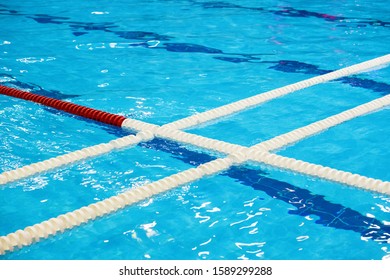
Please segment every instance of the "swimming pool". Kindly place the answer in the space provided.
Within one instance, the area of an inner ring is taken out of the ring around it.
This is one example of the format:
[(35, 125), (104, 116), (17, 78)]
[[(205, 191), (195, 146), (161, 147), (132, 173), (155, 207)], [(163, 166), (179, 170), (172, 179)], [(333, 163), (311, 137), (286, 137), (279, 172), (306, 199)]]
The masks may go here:
[[(130, 4), (125, 1), (91, 3), (86, 1), (59, 1), (36, 5), (15, 1), (11, 4), (0, 6), (2, 25), (0, 81), (2, 85), (9, 86), (158, 125), (162, 125), (248, 97), (380, 56), (388, 53), (386, 38), (390, 34), (387, 3), (373, 5), (367, 1), (330, 2), (323, 4), (283, 1), (276, 5), (270, 1), (215, 2), (207, 1), (147, 1)], [(389, 196), (286, 171), (265, 165), (246, 164), (232, 167), (219, 175), (206, 177), (153, 197), (114, 213), (0, 257), (4, 259), (380, 259), (389, 257), (390, 209)], [(213, 160), (221, 154), (172, 141), (157, 138), (133, 147), (115, 151), (0, 186), (0, 235), (4, 235)], [(306, 88), (214, 122), (185, 130), (191, 133), (248, 147), (386, 95), (390, 92), (389, 67), (379, 69)], [(0, 165), (3, 172), (125, 136), (130, 131), (72, 115), (34, 103), (0, 95), (1, 154)], [(390, 182), (389, 131), (389, 112), (388, 108), (351, 120), (277, 151), (278, 155), (286, 156)]]

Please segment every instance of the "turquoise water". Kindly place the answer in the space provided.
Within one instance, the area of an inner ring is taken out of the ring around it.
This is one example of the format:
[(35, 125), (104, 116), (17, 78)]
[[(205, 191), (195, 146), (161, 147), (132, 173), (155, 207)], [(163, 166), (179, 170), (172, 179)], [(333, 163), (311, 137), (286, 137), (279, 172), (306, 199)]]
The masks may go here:
[[(47, 1), (39, 4), (16, 0), (0, 6), (0, 83), (160, 125), (231, 102), (388, 53), (390, 11), (386, 1), (328, 1), (322, 4), (303, 1), (241, 1), (237, 3), (225, 1)], [(59, 235), (0, 257), (0, 259), (382, 259), (390, 257), (390, 197), (259, 165), (233, 167), (221, 175), (205, 178)], [(212, 159), (213, 155), (171, 142), (157, 139), (150, 142), (75, 164), (0, 187), (0, 236), (6, 234), (189, 168)], [(190, 132), (242, 145), (249, 146), (390, 93), (390, 66), (303, 90), (269, 102), (258, 107), (204, 126), (193, 128)], [(63, 113), (29, 102), (0, 95), (0, 172), (9, 170), (126, 135), (126, 131)], [(384, 180), (390, 181), (389, 112), (388, 108), (343, 124), (280, 150), (279, 154)]]

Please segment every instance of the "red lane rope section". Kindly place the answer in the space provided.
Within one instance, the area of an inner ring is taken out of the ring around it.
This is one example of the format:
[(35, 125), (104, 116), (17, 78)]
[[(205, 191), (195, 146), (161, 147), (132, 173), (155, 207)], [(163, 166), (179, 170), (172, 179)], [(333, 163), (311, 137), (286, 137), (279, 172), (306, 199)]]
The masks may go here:
[(75, 115), (94, 120), (104, 123), (112, 125), (121, 127), (122, 123), (126, 118), (123, 116), (113, 114), (79, 105), (64, 101), (52, 98), (47, 97), (21, 90), (0, 85), (0, 94), (9, 96), (34, 102), (66, 112)]

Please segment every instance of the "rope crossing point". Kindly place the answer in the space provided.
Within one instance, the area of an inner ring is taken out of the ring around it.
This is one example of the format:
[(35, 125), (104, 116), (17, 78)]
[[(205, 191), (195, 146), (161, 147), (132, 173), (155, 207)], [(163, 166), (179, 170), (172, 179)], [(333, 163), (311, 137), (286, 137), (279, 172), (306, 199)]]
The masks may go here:
[[(92, 156), (105, 153), (113, 149), (127, 146), (158, 137), (166, 138), (222, 152), (229, 155), (227, 157), (218, 159), (187, 170), (121, 194), (51, 219), (0, 238), (0, 255), (17, 247), (25, 246), (44, 238), (74, 227), (132, 204), (151, 196), (193, 181), (208, 175), (212, 175), (227, 169), (234, 164), (240, 164), (246, 161), (251, 160), (294, 171), (362, 188), (390, 194), (390, 183), (358, 175), (284, 157), (269, 153), (269, 150), (279, 148), (319, 132), (353, 118), (382, 108), (390, 104), (390, 95), (388, 95), (331, 117), (308, 126), (277, 137), (249, 148), (191, 134), (178, 130), (192, 126), (196, 123), (204, 122), (220, 117), (222, 113), (217, 113), (214, 118), (210, 114), (213, 110), (205, 113), (204, 117), (192, 119), (187, 118), (186, 124), (175, 122), (161, 127), (129, 119), (122, 120), (121, 126), (140, 131), (134, 136), (128, 136), (102, 144), (71, 153), (63, 156), (67, 163), (82, 159), (85, 155)], [(8, 180), (14, 174), (32, 174), (32, 166), (27, 166), (19, 172), (11, 171), (5, 175), (0, 174), (0, 183)], [(376, 63), (388, 63), (389, 55), (381, 58), (375, 59)], [(37, 163), (42, 171), (52, 164)], [(58, 165), (52, 168), (60, 166), (61, 158), (50, 159)], [(235, 113), (237, 109), (232, 110), (224, 110), (224, 115)], [(359, 65), (374, 67), (372, 63), (365, 62)], [(348, 71), (359, 72), (356, 66), (352, 66)], [(302, 83), (304, 87), (314, 85), (309, 83)], [(247, 103), (246, 108), (254, 106)], [(277, 94), (275, 98), (282, 95)]]
[[(140, 132), (135, 135), (129, 135), (109, 142), (96, 145), (43, 161), (0, 174), (0, 185), (17, 180), (42, 172), (46, 171), (90, 157), (101, 155), (111, 151), (132, 145), (158, 137), (192, 145), (202, 148), (215, 151), (226, 154), (233, 154), (238, 151), (242, 153), (249, 153), (248, 148), (246, 147), (185, 132), (178, 130), (173, 130), (166, 126), (159, 126), (146, 123), (137, 120), (127, 119), (122, 123), (124, 127)], [(314, 135), (339, 124), (390, 105), (390, 95), (385, 96), (335, 115), (273, 138), (255, 145), (252, 149), (263, 151), (272, 151)], [(373, 187), (367, 185), (367, 189), (373, 190)], [(381, 192), (381, 190), (375, 188), (376, 191)]]
[[(155, 132), (159, 127), (155, 125), (107, 113), (67, 102), (45, 97), (27, 92), (5, 87), (0, 85), (0, 93), (15, 97), (33, 101), (62, 110), (71, 113), (73, 112), (78, 115), (105, 123), (111, 124), (142, 132), (135, 136), (126, 136), (110, 142), (96, 145), (53, 158), (37, 163), (26, 166), (0, 174), (0, 185), (17, 180), (69, 164), (92, 157), (104, 154), (116, 149), (138, 144), (143, 141), (147, 141), (156, 136)], [(201, 141), (208, 144), (202, 148), (210, 149), (226, 153), (232, 150), (241, 148), (236, 145), (212, 139), (208, 140), (205, 137), (197, 136), (188, 137), (184, 132), (177, 131), (180, 129), (186, 129), (221, 117), (230, 115), (282, 96), (311, 86), (368, 70), (383, 65), (390, 63), (390, 55), (386, 55), (319, 76), (304, 80), (300, 82), (263, 93), (195, 115), (164, 125), (157, 136), (177, 141), (179, 136), (189, 144), (195, 144)], [(172, 130), (175, 131), (176, 136), (172, 138)], [(216, 147), (225, 148), (224, 150), (216, 149)], [(108, 123), (111, 121), (115, 123)]]

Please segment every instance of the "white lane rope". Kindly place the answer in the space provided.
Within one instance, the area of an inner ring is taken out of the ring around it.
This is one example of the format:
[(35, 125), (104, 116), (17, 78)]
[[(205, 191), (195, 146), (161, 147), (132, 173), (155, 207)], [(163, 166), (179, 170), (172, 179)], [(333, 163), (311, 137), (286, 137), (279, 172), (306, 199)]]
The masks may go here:
[(344, 111), (338, 114), (331, 116), (319, 121), (314, 122), (310, 124), (281, 135), (275, 137), (269, 140), (264, 141), (256, 145), (255, 144), (255, 148), (266, 151), (272, 151), (286, 146), (318, 133), (322, 132), (327, 129), (363, 115), (374, 112), (390, 105), (390, 92), (389, 94), (358, 106)]
[[(374, 111), (389, 105), (390, 95), (383, 97), (354, 108), (332, 117), (326, 118), (323, 122), (308, 128), (293, 131), (284, 135), (284, 137), (273, 141), (276, 137), (270, 140), (267, 145), (258, 144), (249, 148), (199, 136), (172, 129), (167, 125), (161, 127), (133, 120), (128, 121), (125, 127), (130, 127), (130, 123), (134, 124), (131, 129), (140, 130), (135, 136), (128, 136), (102, 144), (103, 152), (93, 146), (91, 150), (74, 152), (74, 156), (64, 155), (64, 159), (68, 162), (79, 160), (85, 154), (91, 156), (102, 154), (111, 149), (135, 144), (145, 140), (150, 140), (157, 136), (171, 139), (181, 142), (188, 143), (229, 154), (227, 158), (220, 158), (176, 174), (167, 177), (152, 183), (130, 190), (118, 195), (62, 215), (4, 236), (0, 237), (0, 255), (8, 251), (13, 251), (15, 247), (22, 247), (84, 223), (145, 199), (149, 197), (195, 180), (218, 173), (229, 168), (234, 164), (239, 164), (251, 160), (289, 170), (370, 190), (379, 191), (390, 195), (390, 183), (354, 174), (269, 153), (269, 149), (279, 148), (324, 130), (330, 127), (364, 114)], [(220, 148), (221, 144), (226, 144), (224, 148)]]
[(89, 205), (73, 211), (34, 225), (7, 235), (0, 237), (0, 254), (4, 254), (8, 251), (13, 251), (16, 247), (20, 248), (54, 235), (65, 230), (70, 229), (97, 218), (106, 215), (155, 195), (172, 189), (184, 184), (192, 182), (205, 176), (210, 176), (227, 169), (236, 163), (239, 164), (248, 160), (252, 160), (289, 170), (359, 187), (376, 191), (380, 190), (390, 195), (390, 183), (330, 168), (308, 163), (293, 159), (284, 157), (259, 150), (254, 146), (244, 151), (240, 151), (229, 155), (228, 157), (220, 158), (162, 179), (130, 190), (123, 193)]
[(193, 115), (192, 116), (175, 121), (166, 125), (170, 128), (175, 129), (187, 129), (193, 126), (213, 120), (245, 110), (290, 93), (322, 83), (359, 73), (383, 65), (390, 64), (390, 54), (380, 57), (357, 64), (328, 73), (298, 82), (247, 98), (201, 113)]
[[(56, 157), (40, 162), (24, 166), (10, 171), (6, 171), (0, 174), (0, 185), (18, 180), (43, 172), (82, 160), (107, 153), (117, 149), (135, 145), (141, 142), (151, 140), (155, 131), (159, 129), (159, 136), (163, 137), (168, 135), (172, 135), (172, 130), (186, 129), (221, 117), (230, 115), (293, 92), (321, 83), (336, 79), (368, 70), (383, 65), (390, 63), (390, 55), (386, 55), (319, 76), (263, 93), (229, 104), (164, 125), (160, 128), (159, 126), (132, 119), (126, 119), (121, 126), (123, 127), (138, 131), (145, 131), (135, 136), (127, 136), (105, 143), (99, 144)], [(225, 152), (239, 148), (237, 145), (225, 143), (219, 140), (220, 146), (228, 149)], [(203, 146), (207, 149), (218, 146), (218, 140), (213, 140), (209, 139), (209, 146)], [(193, 144), (197, 142), (194, 135), (192, 138), (188, 137), (186, 138), (196, 140), (187, 143)], [(179, 133), (182, 139), (184, 132), (176, 132), (177, 137)], [(202, 136), (197, 136), (199, 141)], [(176, 140), (175, 138), (169, 137), (169, 139)], [(150, 131), (147, 135), (144, 133)], [(207, 141), (203, 139), (204, 144)], [(214, 142), (215, 146), (210, 142)]]
[[(317, 177), (328, 180), (390, 195), (390, 183), (375, 179), (331, 168), (273, 154), (261, 149), (257, 144), (249, 148), (241, 147), (229, 152), (228, 157), (220, 158), (162, 179), (128, 191), (101, 201), (51, 219), (4, 236), (0, 237), (0, 254), (29, 245), (40, 240), (80, 225), (94, 219), (114, 212), (125, 207), (155, 195), (172, 189), (184, 184), (192, 182), (206, 176), (211, 176), (229, 168), (234, 164), (241, 164), (249, 160), (300, 173)], [(340, 116), (344, 116), (349, 119), (377, 110), (390, 104), (390, 95), (383, 97), (346, 111), (346, 114), (340, 113), (333, 123), (326, 122), (326, 126), (321, 126), (323, 130), (342, 122)], [(306, 130), (301, 136), (302, 139), (319, 131), (315, 125), (312, 132)], [(190, 134), (184, 132), (185, 136), (180, 138), (180, 142), (193, 142)], [(206, 143), (196, 142), (197, 146), (203, 147), (211, 144), (213, 139), (205, 139)], [(169, 138), (174, 139), (183, 132), (171, 131)], [(143, 132), (150, 138), (154, 138), (152, 132), (140, 131), (137, 135)], [(220, 145), (212, 148), (218, 150)], [(330, 117), (325, 120), (334, 118)]]
[(250, 152), (250, 156), (246, 159), (266, 164), (275, 167), (299, 173), (305, 175), (312, 176), (342, 184), (380, 193), (390, 195), (390, 182), (380, 180), (336, 169), (295, 159), (282, 156), (264, 151), (259, 151), (253, 146), (254, 150)]
[(95, 157), (109, 152), (115, 149), (118, 149), (132, 145), (135, 145), (143, 141), (147, 140), (147, 137), (144, 138), (145, 133), (141, 132), (136, 135), (131, 135), (116, 139), (109, 142), (96, 145), (85, 148), (52, 158), (36, 163), (28, 165), (9, 171), (3, 172), (0, 176), (0, 185), (5, 184), (18, 180), (43, 172), (82, 160), (84, 160), (90, 157)]
[[(119, 149), (158, 137), (192, 145), (202, 148), (226, 154), (231, 154), (239, 151), (246, 152), (247, 147), (242, 146), (189, 133), (178, 130), (172, 130), (164, 126), (159, 126), (150, 124), (135, 120), (127, 119), (124, 122), (126, 127), (140, 132), (135, 135), (130, 135), (105, 143), (86, 148), (30, 165), (6, 172), (0, 175), (0, 185), (33, 175), (37, 173), (46, 171), (90, 157), (104, 154), (115, 149)], [(275, 137), (269, 140), (264, 141), (254, 146), (254, 149), (265, 151), (270, 151), (281, 148), (323, 131), (329, 128), (365, 114), (375, 111), (390, 105), (390, 94), (379, 98), (343, 112)]]
[(8, 251), (13, 251), (15, 247), (20, 248), (54, 235), (67, 229), (70, 229), (97, 218), (114, 212), (125, 207), (138, 202), (152, 196), (172, 189), (180, 185), (192, 182), (192, 181), (221, 171), (229, 168), (233, 163), (232, 159), (226, 158), (218, 159), (167, 177), (144, 186), (132, 189), (123, 193), (67, 213), (35, 225), (27, 227), (23, 230), (19, 230), (6, 236), (0, 237), (0, 255)]

